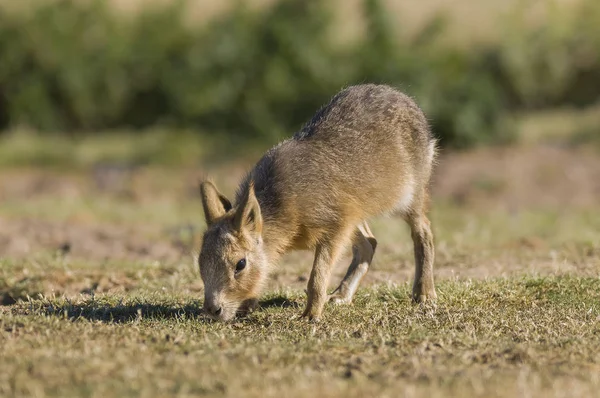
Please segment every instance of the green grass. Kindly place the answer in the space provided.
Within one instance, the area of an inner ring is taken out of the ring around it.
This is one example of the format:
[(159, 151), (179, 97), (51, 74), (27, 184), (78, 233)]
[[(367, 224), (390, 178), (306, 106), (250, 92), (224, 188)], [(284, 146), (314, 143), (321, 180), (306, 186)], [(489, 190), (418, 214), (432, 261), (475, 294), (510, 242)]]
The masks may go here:
[(408, 285), (381, 287), (361, 290), (352, 307), (327, 308), (325, 321), (316, 325), (297, 319), (304, 298), (297, 292), (275, 292), (265, 298), (262, 310), (231, 324), (214, 323), (203, 317), (198, 299), (149, 292), (132, 295), (112, 295), (76, 300), (42, 299), (16, 305), (4, 311), (0, 324), (1, 356), (0, 393), (8, 395), (85, 396), (179, 396), (207, 395), (222, 396), (446, 396), (453, 394), (468, 396), (588, 396), (600, 386), (598, 375), (600, 356), (600, 279), (577, 277), (494, 279), (482, 281), (446, 281), (439, 284), (440, 300), (436, 306), (410, 304)]
[[(600, 389), (600, 221), (597, 207), (541, 206), (490, 207), (484, 202), (455, 202), (451, 196), (434, 196), (431, 218), (436, 240), (435, 280), (439, 299), (435, 305), (413, 305), (409, 298), (414, 266), (409, 229), (399, 217), (379, 218), (370, 223), (379, 243), (374, 261), (351, 306), (327, 306), (321, 323), (312, 324), (298, 318), (305, 304), (304, 290), (312, 261), (311, 253), (303, 252), (287, 255), (275, 271), (261, 300), (262, 309), (228, 324), (211, 322), (202, 312), (203, 290), (194, 256), (203, 227), (202, 210), (195, 190), (196, 174), (185, 168), (142, 167), (123, 187), (98, 188), (85, 165), (66, 171), (0, 169), (0, 358), (0, 396), (63, 397), (189, 397), (193, 396), (340, 397), (591, 397)], [(244, 167), (239, 164), (213, 169), (224, 192), (230, 194)], [(347, 253), (336, 267), (330, 289), (338, 283), (349, 261)], [(468, 195), (490, 186), (476, 180)], [(507, 180), (516, 177), (500, 169), (495, 177)], [(507, 195), (504, 189), (492, 189), (491, 196)]]
[(549, 111), (533, 112), (520, 116), (518, 124), (520, 126), (518, 136), (521, 143), (532, 144), (543, 142), (556, 143), (565, 145), (580, 146), (585, 146), (595, 148), (600, 148), (600, 104), (581, 109), (572, 108), (560, 109), (554, 109)]
[[(470, 212), (463, 208), (438, 203), (432, 216), (437, 233), (436, 281), (439, 299), (436, 305), (413, 305), (409, 299), (412, 264), (411, 244), (405, 227), (399, 219), (380, 219), (372, 227), (380, 242), (375, 262), (352, 307), (327, 307), (321, 324), (310, 324), (298, 318), (305, 304), (303, 291), (310, 266), (310, 253), (289, 256), (275, 274), (257, 312), (228, 324), (211, 322), (202, 312), (202, 288), (192, 256), (170, 261), (117, 261), (38, 252), (24, 258), (0, 259), (0, 294), (13, 298), (0, 307), (0, 396), (96, 397), (115, 396), (229, 396), (356, 397), (369, 396), (554, 397), (593, 396), (600, 387), (600, 285), (597, 273), (600, 261), (597, 218), (586, 211), (556, 212), (539, 209), (523, 213), (514, 219), (501, 212)], [(530, 247), (523, 237), (540, 236), (540, 246)], [(332, 285), (337, 282), (346, 265), (344, 259), (338, 267)], [(160, 225), (168, 222), (167, 213), (149, 222)], [(139, 218), (125, 211), (126, 222), (137, 223)], [(93, 213), (100, 221), (105, 213)]]
[(61, 169), (74, 169), (89, 168), (102, 163), (122, 164), (134, 166), (147, 165), (166, 167), (196, 166), (203, 162), (214, 163), (218, 161), (228, 160), (233, 157), (245, 159), (255, 156), (263, 150), (264, 145), (236, 140), (236, 145), (232, 145), (231, 140), (214, 134), (206, 134), (196, 131), (153, 128), (142, 131), (123, 130), (105, 131), (83, 137), (71, 137), (64, 134), (45, 134), (25, 129), (16, 129), (0, 133), (0, 167), (49, 167)]

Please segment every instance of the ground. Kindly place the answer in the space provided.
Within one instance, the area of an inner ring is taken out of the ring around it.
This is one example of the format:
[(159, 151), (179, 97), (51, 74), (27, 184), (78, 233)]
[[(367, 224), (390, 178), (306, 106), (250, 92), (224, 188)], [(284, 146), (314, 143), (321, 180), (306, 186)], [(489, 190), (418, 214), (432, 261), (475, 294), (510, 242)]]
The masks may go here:
[[(204, 226), (197, 190), (198, 178), (210, 173), (230, 195), (249, 162), (224, 163), (210, 168), (109, 165), (73, 169), (6, 167), (0, 170), (0, 390), (2, 396), (281, 396), (487, 396), (592, 396), (600, 387), (600, 222), (600, 159), (594, 151), (556, 146), (522, 146), (442, 154), (432, 183), (433, 201), (431, 216), (436, 237), (436, 280), (439, 299), (435, 305), (413, 305), (408, 298), (413, 270), (412, 247), (408, 230), (399, 217), (375, 219), (371, 226), (380, 243), (373, 265), (351, 307), (327, 307), (321, 324), (313, 325), (299, 319), (312, 255), (303, 251), (287, 256), (272, 276), (259, 311), (229, 324), (213, 323), (202, 314), (202, 286), (195, 259)], [(336, 268), (332, 289), (342, 276), (349, 261), (348, 253)]]

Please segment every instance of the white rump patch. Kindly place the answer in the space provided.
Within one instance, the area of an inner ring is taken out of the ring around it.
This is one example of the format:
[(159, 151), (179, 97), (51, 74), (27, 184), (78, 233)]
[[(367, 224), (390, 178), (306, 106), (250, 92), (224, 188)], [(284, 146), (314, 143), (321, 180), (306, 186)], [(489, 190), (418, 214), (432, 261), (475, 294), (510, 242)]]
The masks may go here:
[(436, 149), (436, 143), (435, 141), (430, 143), (429, 147), (428, 162), (431, 163), (435, 161)]
[(403, 188), (401, 195), (395, 206), (395, 211), (400, 211), (398, 212), (404, 213), (408, 211), (412, 205), (413, 200), (415, 192), (415, 185), (414, 180), (411, 179)]

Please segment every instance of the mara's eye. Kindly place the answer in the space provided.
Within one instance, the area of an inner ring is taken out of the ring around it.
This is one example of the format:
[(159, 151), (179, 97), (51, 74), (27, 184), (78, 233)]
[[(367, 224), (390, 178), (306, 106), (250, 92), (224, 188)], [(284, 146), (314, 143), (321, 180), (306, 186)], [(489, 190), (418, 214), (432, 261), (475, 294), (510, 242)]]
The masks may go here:
[(246, 258), (239, 260), (236, 266), (235, 272), (238, 273), (243, 270), (246, 266)]

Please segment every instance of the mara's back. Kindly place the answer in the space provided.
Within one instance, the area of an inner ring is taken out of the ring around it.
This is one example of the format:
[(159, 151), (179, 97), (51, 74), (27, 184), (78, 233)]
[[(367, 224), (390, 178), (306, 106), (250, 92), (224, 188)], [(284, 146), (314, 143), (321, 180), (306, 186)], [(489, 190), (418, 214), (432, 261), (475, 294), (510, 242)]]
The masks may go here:
[(265, 154), (242, 184), (238, 193), (238, 201), (247, 188), (250, 177), (254, 180), (257, 198), (266, 221), (284, 218), (288, 224), (301, 224), (306, 228), (315, 228), (333, 223), (357, 223), (378, 214), (396, 211), (407, 212), (416, 198), (423, 194), (430, 177), (435, 150), (435, 140), (431, 137), (427, 121), (423, 113), (411, 98), (389, 86), (368, 84), (349, 87), (336, 95), (327, 105), (323, 106), (300, 131)]

